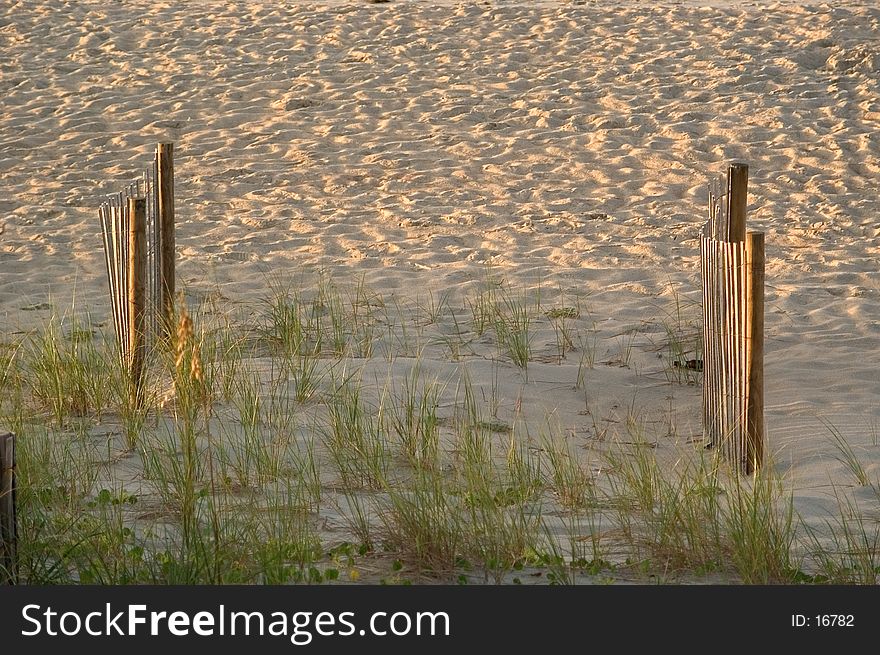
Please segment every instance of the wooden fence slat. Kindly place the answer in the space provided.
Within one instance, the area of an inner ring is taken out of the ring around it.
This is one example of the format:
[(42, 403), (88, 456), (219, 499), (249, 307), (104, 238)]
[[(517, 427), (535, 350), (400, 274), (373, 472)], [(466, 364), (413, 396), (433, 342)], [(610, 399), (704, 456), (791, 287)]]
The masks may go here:
[(146, 266), (146, 198), (128, 198), (128, 204), (130, 217), (129, 234), (128, 286), (129, 348), (129, 367), (132, 398), (137, 405), (141, 401), (145, 358), (145, 288)]

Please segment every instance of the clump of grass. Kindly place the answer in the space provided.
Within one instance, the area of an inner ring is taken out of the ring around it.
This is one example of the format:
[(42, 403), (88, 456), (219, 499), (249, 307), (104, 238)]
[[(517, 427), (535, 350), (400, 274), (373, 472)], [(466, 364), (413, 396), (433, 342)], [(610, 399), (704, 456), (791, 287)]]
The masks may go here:
[(792, 581), (798, 567), (792, 555), (796, 528), (791, 499), (783, 497), (778, 481), (769, 470), (749, 480), (733, 477), (724, 485), (714, 458), (681, 459), (668, 471), (659, 464), (654, 449), (638, 447), (627, 454), (611, 451), (608, 456), (611, 490), (618, 526), (632, 547), (637, 558), (649, 566), (658, 566), (665, 570), (689, 570), (702, 572), (728, 570), (748, 585)]
[(294, 397), (298, 403), (303, 403), (313, 398), (319, 390), (324, 376), (321, 366), (320, 354), (317, 350), (307, 351), (304, 346), (299, 345), (293, 349), (286, 350), (282, 362), (282, 369), (289, 377), (294, 386)]
[(320, 327), (320, 309), (317, 303), (308, 304), (302, 297), (301, 293), (278, 279), (270, 281), (270, 295), (263, 300), (264, 308), (261, 330), (264, 337), (275, 349), (289, 359), (303, 352), (321, 352), (323, 337)]
[(423, 570), (439, 574), (450, 574), (455, 568), (462, 550), (466, 531), (461, 510), (455, 496), (448, 492), (441, 477), (432, 471), (417, 471), (406, 488), (396, 486), (387, 488), (387, 498), (379, 501), (379, 514), (385, 546)]
[(305, 497), (302, 487), (289, 479), (284, 487), (268, 495), (266, 507), (258, 514), (259, 518), (250, 527), (250, 539), (256, 544), (254, 558), (258, 572), (258, 581), (267, 584), (284, 584), (292, 582), (318, 582), (321, 576), (314, 569), (314, 564), (322, 555), (321, 543), (307, 512), (308, 504), (303, 503)]
[(80, 500), (92, 494), (102, 470), (98, 463), (102, 461), (101, 454), (90, 440), (83, 438), (62, 438), (54, 431), (43, 426), (29, 425), (17, 435), (16, 447), (18, 460), (17, 481), (25, 500), (32, 496), (48, 506), (67, 505), (75, 507)]
[(783, 496), (779, 481), (768, 467), (749, 481), (738, 477), (727, 490), (725, 511), (722, 521), (722, 529), (730, 549), (730, 559), (735, 570), (745, 584), (769, 584), (775, 582), (790, 582), (799, 568), (799, 563), (793, 559), (793, 545), (796, 529), (792, 498)]
[(345, 381), (338, 388), (336, 393), (330, 398), (328, 406), (328, 423), (323, 432), (324, 442), (344, 486), (355, 489), (379, 489), (383, 487), (387, 478), (389, 459), (387, 440), (378, 417), (369, 413), (360, 396), (360, 388), (350, 381)]
[(450, 291), (446, 290), (440, 293), (439, 297), (435, 297), (434, 291), (429, 289), (428, 292), (427, 300), (423, 302), (419, 301), (417, 305), (423, 318), (422, 319), (427, 325), (435, 324), (439, 321), (444, 309), (448, 307), (449, 303)]
[(19, 533), (18, 558), (20, 580), (29, 584), (59, 584), (77, 582), (73, 575), (76, 550), (89, 543), (90, 533), (85, 531), (83, 507), (85, 500), (93, 494), (102, 471), (100, 454), (89, 439), (62, 437), (49, 427), (23, 424), (17, 432), (16, 440)]
[[(331, 353), (341, 356), (346, 352), (349, 340), (349, 336), (344, 303), (341, 295), (335, 284), (323, 275), (319, 280), (316, 297), (313, 302), (314, 312), (319, 318), (320, 332), (322, 336), (318, 341), (322, 346), (329, 347)], [(328, 339), (323, 338), (324, 334), (330, 335)]]
[(659, 463), (653, 449), (638, 444), (626, 451), (616, 448), (605, 454), (611, 488), (610, 497), (616, 513), (618, 525), (639, 560), (655, 562), (664, 569), (698, 568), (704, 571), (720, 568), (724, 558), (720, 521), (721, 509), (720, 500), (721, 490), (717, 482), (715, 471), (706, 460), (699, 459), (694, 463), (679, 460), (669, 472)]
[(210, 483), (207, 479), (209, 453), (197, 441), (194, 433), (184, 431), (178, 434), (172, 425), (167, 425), (161, 433), (144, 440), (142, 444), (141, 453), (144, 478), (149, 481), (162, 500), (164, 511), (173, 516), (193, 519), (197, 500), (207, 494)]
[(0, 420), (6, 428), (15, 433), (21, 433), (25, 424), (34, 410), (26, 405), (26, 398), (28, 390), (22, 374), (22, 341), (16, 342), (0, 342)]
[(350, 530), (357, 540), (363, 552), (369, 552), (374, 550), (376, 546), (376, 526), (378, 513), (375, 509), (376, 502), (373, 496), (357, 490), (344, 489), (342, 495), (345, 500), (345, 508), (337, 500), (337, 506), (345, 519)]
[(369, 290), (361, 277), (349, 297), (349, 304), (351, 308), (350, 322), (351, 326), (351, 337), (349, 348), (353, 356), (365, 358), (373, 356), (373, 351), (376, 341), (377, 324), (376, 311), (385, 309), (385, 304), (381, 297)]
[(496, 322), (497, 291), (501, 286), (502, 282), (493, 278), (488, 270), (485, 279), (474, 296), (466, 298), (466, 303), (470, 311), (472, 322), (472, 328), (478, 336), (482, 336), (488, 328)]
[(497, 342), (501, 348), (505, 349), (512, 362), (520, 368), (527, 371), (528, 363), (531, 358), (531, 345), (532, 335), (530, 331), (532, 320), (532, 316), (524, 299), (505, 294), (501, 302), (496, 305), (495, 312), (494, 328)]
[(230, 401), (233, 397), (238, 382), (243, 372), (243, 362), (248, 355), (246, 348), (247, 338), (237, 330), (229, 321), (228, 317), (224, 317), (224, 322), (218, 327), (205, 335), (202, 347), (207, 368), (206, 376), (212, 380), (223, 400)]
[(466, 509), (465, 540), (462, 549), (468, 558), (479, 562), (486, 572), (487, 580), (490, 574), (496, 584), (500, 584), (505, 574), (519, 565), (536, 549), (541, 523), (541, 513), (521, 503), (509, 504), (507, 495), (492, 487), (468, 488)]
[[(105, 353), (96, 346), (94, 331), (87, 325), (81, 328), (74, 322), (66, 335), (61, 320), (52, 317), (46, 327), (31, 338), (27, 355), (28, 380), (33, 398), (51, 413), (57, 425), (61, 428), (68, 416), (84, 416), (93, 410), (100, 418), (109, 406), (112, 393), (112, 379), (109, 372), (111, 366)], [(5, 368), (9, 371), (9, 363)]]
[(585, 383), (587, 370), (593, 369), (596, 361), (596, 354), (599, 341), (599, 333), (596, 322), (592, 321), (590, 327), (585, 334), (578, 331), (576, 334), (578, 345), (578, 349), (580, 354), (576, 379), (575, 388), (579, 389), (583, 388)]
[(581, 463), (568, 442), (555, 435), (552, 432), (542, 438), (542, 447), (546, 464), (545, 483), (554, 494), (558, 501), (564, 508), (573, 509), (583, 508), (593, 501), (593, 482), (589, 473)]
[[(483, 415), (477, 400), (475, 391), (468, 375), (465, 372), (459, 380), (459, 387), (456, 394), (455, 414), (453, 419), (456, 441), (454, 452), (458, 463), (465, 468), (476, 464), (481, 471), (491, 458), (491, 446), (490, 437), (491, 429), (488, 422), (483, 420)], [(459, 394), (464, 394), (459, 403), (458, 399)]]
[(509, 437), (506, 461), (507, 483), (505, 494), (512, 502), (526, 502), (535, 498), (545, 489), (542, 465), (543, 461), (540, 455), (527, 445), (518, 441), (513, 431)]
[(558, 362), (560, 363), (566, 358), (566, 353), (574, 350), (573, 334), (568, 321), (576, 319), (580, 316), (577, 308), (562, 306), (546, 311), (545, 314), (551, 321), (554, 332), (557, 351)]
[(392, 433), (396, 435), (401, 451), (408, 462), (413, 466), (431, 468), (438, 464), (439, 422), (437, 411), (441, 390), (437, 382), (421, 382), (420, 367), (416, 364), (406, 378), (399, 396), (393, 396), (384, 408)]
[(151, 413), (155, 408), (157, 403), (156, 381), (151, 372), (153, 368), (148, 366), (142, 379), (142, 383), (137, 394), (133, 393), (130, 384), (129, 370), (122, 362), (118, 362), (113, 371), (113, 396), (114, 404), (121, 422), (126, 446), (130, 450), (135, 450), (141, 443), (141, 437)]
[(234, 482), (239, 489), (258, 488), (285, 476), (291, 438), (291, 428), (285, 424), (290, 415), (278, 405), (278, 400), (273, 394), (267, 399), (262, 396), (259, 380), (245, 378), (239, 381), (239, 390), (234, 399), (239, 419), (230, 426), (220, 429), (226, 438), (216, 444), (223, 465), (229, 472), (224, 477)]

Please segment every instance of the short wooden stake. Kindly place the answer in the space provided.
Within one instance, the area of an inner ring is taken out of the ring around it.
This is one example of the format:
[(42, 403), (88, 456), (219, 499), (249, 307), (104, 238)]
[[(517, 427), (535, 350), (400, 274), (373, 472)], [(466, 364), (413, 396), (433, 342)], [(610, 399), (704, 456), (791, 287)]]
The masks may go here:
[(741, 242), (745, 240), (746, 234), (746, 226), (748, 183), (748, 174), (749, 168), (747, 164), (739, 162), (732, 162), (728, 168), (728, 201), (728, 229), (727, 240), (733, 242)]
[(765, 246), (764, 233), (749, 232), (746, 241), (747, 283), (746, 287), (747, 303), (746, 359), (748, 372), (746, 418), (746, 473), (752, 473), (762, 466), (764, 453), (764, 388), (763, 377), (764, 359), (763, 355), (764, 341), (764, 296), (765, 274)]
[(15, 477), (15, 435), (11, 433), (0, 433), (0, 584), (18, 584), (17, 556), (16, 482)]
[(146, 350), (145, 331), (146, 326), (145, 297), (146, 261), (147, 257), (146, 224), (146, 200), (142, 198), (128, 198), (130, 219), (129, 234), (128, 288), (129, 348), (129, 364), (132, 401), (139, 406), (142, 396), (142, 388)]
[(175, 295), (175, 220), (173, 143), (160, 143), (157, 147), (158, 199), (158, 216), (161, 248), (160, 252), (161, 262), (159, 268), (159, 285), (161, 316), (161, 324), (166, 336), (170, 336), (170, 331), (173, 319)]

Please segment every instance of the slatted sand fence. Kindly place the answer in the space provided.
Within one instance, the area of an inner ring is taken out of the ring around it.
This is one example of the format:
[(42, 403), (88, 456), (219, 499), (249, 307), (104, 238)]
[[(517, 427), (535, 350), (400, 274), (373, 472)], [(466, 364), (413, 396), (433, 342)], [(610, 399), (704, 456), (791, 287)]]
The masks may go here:
[(701, 270), (703, 297), (703, 431), (709, 445), (719, 450), (735, 469), (742, 473), (754, 473), (763, 463), (764, 439), (763, 405), (764, 233), (746, 232), (748, 165), (733, 162), (728, 168), (727, 175), (709, 183), (709, 216), (701, 238)]
[(129, 370), (133, 394), (139, 395), (146, 354), (169, 329), (172, 313), (175, 288), (174, 261), (175, 243), (173, 165), (173, 144), (158, 144), (154, 162), (143, 173), (141, 177), (128, 185), (121, 191), (108, 197), (99, 207), (99, 216), (102, 232), (108, 283), (116, 340), (123, 363)]

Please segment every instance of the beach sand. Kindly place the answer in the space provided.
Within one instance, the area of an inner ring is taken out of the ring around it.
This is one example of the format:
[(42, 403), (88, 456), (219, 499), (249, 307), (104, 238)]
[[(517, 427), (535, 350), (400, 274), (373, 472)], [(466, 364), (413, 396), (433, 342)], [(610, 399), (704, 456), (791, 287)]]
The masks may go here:
[[(656, 348), (676, 301), (693, 313), (699, 298), (699, 232), (706, 218), (707, 180), (735, 159), (750, 164), (749, 228), (767, 233), (765, 388), (768, 448), (805, 521), (819, 525), (837, 507), (832, 488), (854, 486), (823, 421), (839, 428), (876, 482), (880, 473), (880, 43), (880, 10), (865, 3), (730, 3), (548, 2), (535, 5), (501, 2), (280, 3), (19, 0), (0, 8), (0, 330), (9, 333), (35, 327), (52, 313), (89, 312), (99, 323), (110, 321), (97, 209), (103, 197), (140, 173), (159, 141), (175, 142), (178, 278), (191, 299), (218, 298), (228, 307), (258, 303), (273, 276), (328, 275), (342, 285), (361, 279), (375, 292), (407, 302), (445, 293), (456, 307), (487, 275), (501, 277), (514, 289), (544, 289), (547, 307), (571, 305), (581, 297), (603, 338), (586, 386), (596, 412), (609, 419), (634, 401), (658, 418), (673, 396), (681, 440), (699, 437), (700, 389), (668, 383)], [(550, 338), (536, 342), (526, 402), (536, 416), (552, 415), (576, 440), (589, 439), (589, 418), (580, 414), (584, 392), (572, 390), (578, 360), (554, 364)], [(523, 384), (508, 361), (501, 366), (503, 405), (521, 402)], [(466, 362), (475, 378), (487, 384), (500, 365), (481, 357)], [(876, 495), (854, 488), (866, 511), (876, 511)], [(632, 333), (632, 361), (620, 360)], [(452, 365), (428, 353), (426, 366)]]

